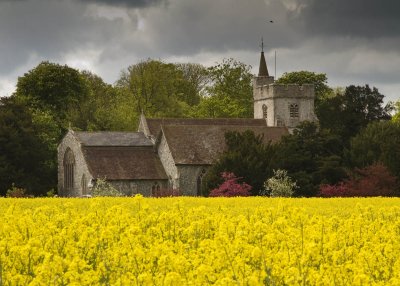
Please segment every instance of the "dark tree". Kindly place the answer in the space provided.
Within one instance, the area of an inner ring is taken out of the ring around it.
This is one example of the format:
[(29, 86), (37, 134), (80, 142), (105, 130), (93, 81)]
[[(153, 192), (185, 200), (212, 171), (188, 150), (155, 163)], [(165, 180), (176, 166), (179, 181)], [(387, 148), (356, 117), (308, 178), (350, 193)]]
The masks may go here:
[(221, 177), (221, 173), (226, 172), (233, 173), (238, 177), (240, 182), (244, 182), (248, 184), (252, 187), (251, 191), (252, 195), (258, 195), (263, 188), (264, 181), (272, 175), (271, 162), (273, 156), (275, 152), (275, 146), (270, 143), (265, 143), (261, 134), (257, 136), (251, 131), (246, 131), (242, 133), (236, 132), (227, 132), (225, 136), (227, 147), (227, 151), (223, 153), (216, 163), (211, 168), (207, 173), (205, 180), (205, 189), (206, 193), (213, 189), (217, 188), (223, 181)]
[(349, 154), (352, 166), (362, 168), (377, 163), (382, 163), (390, 170), (393, 175), (400, 179), (400, 124), (392, 121), (380, 121), (378, 122), (372, 122), (356, 136), (351, 140), (351, 144)]
[(52, 127), (47, 124), (42, 120), (38, 120), (38, 116), (34, 115), (24, 102), (14, 97), (0, 99), (0, 195), (4, 196), (13, 183), (18, 187), (26, 189), (29, 194), (36, 195), (42, 195), (56, 186), (55, 149), (47, 143), (46, 132), (51, 133)]
[(352, 85), (345, 88), (344, 94), (339, 94), (334, 97), (326, 99), (320, 106), (317, 115), (319, 119), (321, 128), (328, 129), (342, 138), (346, 145), (348, 145), (350, 138), (356, 135), (361, 129), (365, 127), (371, 122), (384, 119), (390, 119), (390, 112), (392, 108), (390, 104), (384, 106), (383, 101), (384, 95), (380, 94), (377, 88), (373, 87), (372, 90), (368, 85), (362, 86), (356, 86)]
[(32, 108), (44, 111), (48, 111), (52, 113), (59, 126), (67, 127), (70, 123), (82, 129), (86, 128), (86, 122), (81, 123), (79, 127), (73, 122), (85, 116), (85, 110), (81, 110), (84, 105), (82, 105), (83, 101), (87, 99), (89, 93), (89, 89), (85, 80), (78, 71), (65, 65), (63, 66), (58, 64), (46, 62), (42, 62), (38, 66), (31, 70), (23, 76), (18, 78), (17, 87), (15, 96), (25, 99), (27, 104)]
[(346, 174), (343, 167), (342, 156), (343, 147), (339, 137), (325, 130), (319, 131), (316, 124), (308, 122), (304, 122), (295, 130), (293, 135), (283, 137), (277, 147), (276, 153), (273, 164), (274, 169), (284, 169), (288, 171), (288, 175), (295, 181), (299, 187), (294, 194), (300, 196), (312, 196), (316, 195), (320, 184), (332, 184), (341, 180)]

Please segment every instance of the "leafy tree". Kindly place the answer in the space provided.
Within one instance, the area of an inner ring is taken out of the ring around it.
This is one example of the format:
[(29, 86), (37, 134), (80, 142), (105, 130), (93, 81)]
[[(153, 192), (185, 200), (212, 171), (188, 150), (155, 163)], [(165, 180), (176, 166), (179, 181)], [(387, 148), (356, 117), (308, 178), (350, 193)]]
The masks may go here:
[(86, 100), (81, 102), (82, 107), (85, 111), (85, 117), (80, 120), (86, 120), (87, 130), (98, 131), (123, 131), (131, 131), (137, 129), (138, 113), (132, 112), (134, 104), (131, 99), (118, 89), (109, 84), (105, 83), (100, 77), (88, 71), (82, 71), (81, 74), (85, 80), (89, 89), (89, 95)]
[(382, 163), (395, 175), (400, 179), (400, 123), (389, 121), (377, 121), (371, 123), (356, 136), (351, 141), (350, 149), (348, 155), (351, 165), (356, 167), (361, 168), (377, 163)]
[(274, 172), (274, 176), (268, 179), (264, 184), (264, 190), (263, 195), (268, 195), (272, 197), (290, 197), (294, 194), (294, 190), (298, 187), (297, 186), (296, 182), (293, 182), (291, 178), (287, 175), (287, 171), (278, 169), (273, 171)]
[(246, 196), (250, 196), (250, 191), (252, 188), (251, 186), (244, 182), (240, 184), (238, 181), (241, 178), (237, 178), (234, 173), (224, 172), (221, 175), (224, 181), (218, 188), (212, 190), (209, 195), (211, 197), (231, 197)]
[(373, 87), (372, 90), (368, 85), (362, 86), (356, 86), (352, 85), (345, 88), (344, 94), (339, 94), (334, 97), (326, 99), (320, 106), (318, 115), (321, 128), (328, 129), (342, 138), (346, 145), (348, 145), (350, 138), (354, 136), (363, 128), (367, 126), (370, 122), (385, 119), (390, 119), (390, 112), (392, 108), (390, 104), (383, 106), (383, 101), (384, 95), (380, 94), (377, 88)]
[(84, 79), (78, 71), (65, 65), (63, 66), (58, 64), (47, 62), (41, 62), (38, 66), (31, 70), (23, 76), (18, 78), (17, 87), (15, 96), (25, 99), (26, 104), (32, 108), (38, 110), (50, 112), (59, 126), (67, 127), (69, 123), (73, 123), (77, 128), (86, 129), (86, 122), (79, 124), (74, 124), (78, 119), (85, 118), (85, 110), (82, 109), (82, 102), (88, 97), (89, 91), (88, 87)]
[(294, 194), (298, 196), (312, 196), (316, 195), (320, 184), (327, 184), (336, 183), (347, 175), (343, 166), (342, 157), (343, 148), (340, 137), (333, 134), (326, 130), (318, 130), (316, 123), (302, 122), (292, 135), (286, 136), (282, 138), (277, 147), (273, 162), (274, 169), (282, 169), (287, 170), (290, 177), (295, 181), (299, 187)]
[(189, 105), (185, 100), (182, 87), (182, 81), (184, 81), (183, 74), (174, 64), (169, 64), (150, 59), (134, 65), (129, 66), (127, 70), (122, 72), (120, 79), (117, 82), (117, 87), (121, 89), (125, 94), (132, 97), (134, 105), (132, 111), (137, 113), (144, 112), (147, 116), (162, 117), (185, 117), (189, 109)]
[(301, 85), (306, 84), (314, 84), (316, 99), (316, 108), (318, 109), (319, 103), (332, 94), (333, 90), (327, 84), (327, 78), (326, 74), (322, 73), (318, 73), (307, 71), (298, 71), (294, 72), (285, 72), (280, 78), (276, 80), (276, 83), (281, 84), (297, 84)]
[(250, 71), (251, 67), (244, 64), (233, 59), (224, 59), (223, 62), (209, 68), (208, 72), (210, 79), (210, 85), (206, 88), (207, 94), (201, 98), (200, 104), (196, 108), (196, 112), (194, 112), (194, 116), (201, 117), (236, 117), (253, 118), (253, 102), (251, 81), (252, 79), (252, 75)]
[(23, 100), (12, 95), (10, 98), (0, 98), (0, 195), (4, 196), (9, 188), (13, 186), (16, 188), (25, 189), (29, 194), (36, 195), (42, 195), (52, 188), (56, 185), (56, 170), (55, 159), (56, 145), (53, 132), (57, 130), (51, 117), (44, 113), (38, 114), (33, 113)]
[(194, 106), (199, 104), (201, 96), (205, 91), (206, 86), (209, 82), (209, 77), (207, 69), (203, 65), (192, 63), (180, 63), (175, 65), (177, 70), (181, 72), (182, 80), (181, 79), (179, 88), (181, 91), (178, 96), (179, 98), (190, 106)]
[(233, 100), (227, 96), (203, 96), (199, 104), (193, 108), (191, 112), (191, 116), (201, 118), (238, 118), (243, 117), (243, 115), (248, 113), (248, 110), (246, 106), (241, 105), (241, 103), (235, 100)]
[(275, 146), (270, 143), (265, 144), (262, 135), (255, 135), (254, 132), (248, 130), (242, 133), (236, 132), (227, 132), (225, 135), (227, 149), (209, 170), (204, 179), (204, 187), (205, 189), (203, 193), (207, 193), (211, 190), (216, 188), (222, 184), (222, 179), (220, 176), (221, 173), (226, 172), (233, 173), (240, 178), (239, 181), (248, 183), (252, 187), (251, 194), (254, 195), (258, 195), (263, 188), (264, 181), (272, 174), (271, 161), (275, 151)]

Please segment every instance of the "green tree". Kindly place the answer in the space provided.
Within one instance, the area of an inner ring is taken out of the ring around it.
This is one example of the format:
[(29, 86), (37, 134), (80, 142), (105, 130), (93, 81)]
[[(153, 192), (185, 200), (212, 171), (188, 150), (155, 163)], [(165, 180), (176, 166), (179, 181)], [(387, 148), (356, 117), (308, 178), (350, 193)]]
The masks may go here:
[(52, 117), (45, 113), (40, 113), (34, 114), (24, 101), (12, 95), (10, 98), (0, 98), (0, 195), (4, 196), (7, 190), (13, 186), (27, 190), (29, 194), (36, 195), (42, 195), (56, 186), (56, 167), (55, 163), (56, 145), (54, 137), (58, 135), (58, 129), (54, 124)]
[(186, 117), (189, 109), (189, 104), (184, 101), (185, 97), (182, 90), (183, 73), (173, 64), (165, 63), (159, 61), (148, 59), (137, 64), (129, 66), (127, 70), (122, 72), (120, 79), (117, 82), (117, 86), (120, 90), (133, 99), (133, 108), (132, 112), (139, 114), (143, 111), (147, 116), (154, 117)]
[(180, 100), (184, 101), (190, 106), (194, 106), (199, 104), (200, 102), (201, 95), (204, 94), (206, 86), (209, 82), (209, 76), (207, 70), (203, 65), (192, 63), (179, 63), (175, 65), (177, 70), (181, 72), (182, 80), (180, 80), (180, 84), (179, 88), (181, 91), (178, 96)]
[(96, 131), (129, 131), (136, 130), (137, 126), (138, 116), (136, 112), (133, 112), (135, 104), (132, 99), (119, 89), (114, 87), (111, 85), (106, 83), (98, 76), (88, 71), (82, 71), (81, 74), (85, 80), (89, 89), (89, 95), (85, 101), (82, 101), (82, 107), (85, 111), (85, 116), (82, 120), (87, 121), (87, 130)]
[(222, 172), (234, 173), (240, 180), (240, 182), (245, 182), (252, 186), (251, 194), (258, 195), (263, 188), (264, 181), (272, 174), (271, 161), (275, 151), (275, 146), (270, 143), (265, 144), (262, 135), (255, 135), (254, 132), (248, 130), (242, 133), (236, 132), (227, 132), (225, 135), (227, 149), (210, 169), (205, 176), (204, 183), (205, 193), (220, 186), (223, 182), (221, 176)]
[(327, 78), (326, 74), (322, 73), (318, 73), (307, 71), (297, 71), (295, 72), (285, 72), (280, 78), (276, 80), (276, 83), (281, 84), (297, 84), (301, 85), (306, 84), (314, 84), (316, 99), (316, 108), (319, 102), (328, 97), (332, 94), (333, 90), (327, 84)]
[(243, 115), (248, 113), (248, 107), (244, 106), (237, 100), (233, 100), (227, 96), (203, 96), (199, 104), (193, 108), (191, 112), (191, 116), (201, 118), (239, 118), (243, 117)]
[(388, 104), (384, 106), (383, 101), (384, 95), (380, 94), (377, 88), (373, 87), (372, 90), (369, 85), (361, 86), (356, 86), (352, 85), (345, 88), (344, 94), (339, 94), (334, 97), (327, 99), (321, 104), (318, 115), (321, 128), (329, 129), (334, 133), (339, 135), (347, 146), (349, 144), (350, 138), (356, 135), (361, 129), (365, 127), (371, 122), (384, 119), (390, 119), (390, 111), (392, 110), (392, 106)]
[(250, 72), (251, 67), (244, 64), (233, 59), (224, 59), (223, 61), (209, 68), (208, 72), (210, 80), (210, 84), (206, 89), (207, 94), (202, 97), (200, 103), (193, 112), (193, 116), (200, 117), (230, 117), (253, 118), (253, 102), (251, 81), (252, 75)]
[(86, 129), (86, 122), (81, 118), (85, 118), (85, 111), (83, 108), (82, 102), (86, 100), (89, 94), (89, 89), (84, 79), (78, 71), (70, 67), (48, 62), (42, 62), (36, 67), (18, 78), (17, 87), (15, 96), (23, 98), (28, 106), (37, 110), (47, 111), (51, 113), (60, 127), (67, 127), (70, 122), (75, 126), (82, 129)]
[(352, 166), (360, 168), (363, 168), (376, 163), (382, 163), (389, 169), (391, 173), (400, 179), (400, 123), (389, 121), (375, 121), (377, 122), (372, 122), (351, 140), (351, 144), (348, 156), (350, 157)]
[(296, 129), (295, 128), (293, 135), (289, 135), (282, 138), (278, 144), (273, 163), (274, 169), (283, 169), (288, 171), (288, 175), (295, 181), (299, 187), (294, 193), (298, 196), (316, 196), (320, 184), (334, 184), (341, 180), (346, 174), (343, 164), (342, 159), (343, 146), (340, 137), (325, 130), (318, 130), (316, 123), (304, 122)]

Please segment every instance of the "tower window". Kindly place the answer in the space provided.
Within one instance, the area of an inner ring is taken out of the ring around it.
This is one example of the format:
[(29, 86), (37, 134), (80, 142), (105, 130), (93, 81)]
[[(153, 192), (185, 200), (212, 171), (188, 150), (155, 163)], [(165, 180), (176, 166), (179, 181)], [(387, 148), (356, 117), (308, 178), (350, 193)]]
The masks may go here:
[(299, 109), (298, 104), (290, 104), (289, 107), (290, 118), (298, 118), (299, 116)]
[(263, 103), (262, 110), (263, 114), (263, 118), (267, 118), (268, 111), (268, 107), (264, 104)]

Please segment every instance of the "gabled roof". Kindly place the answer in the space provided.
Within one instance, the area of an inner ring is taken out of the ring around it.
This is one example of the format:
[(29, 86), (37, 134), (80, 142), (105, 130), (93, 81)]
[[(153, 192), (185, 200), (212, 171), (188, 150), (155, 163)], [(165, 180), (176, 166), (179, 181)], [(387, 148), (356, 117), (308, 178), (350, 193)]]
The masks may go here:
[(108, 180), (135, 180), (146, 179), (150, 180), (163, 179), (167, 179), (167, 176), (157, 155), (152, 147), (135, 147), (129, 146), (119, 147), (107, 146), (103, 147), (95, 146), (87, 146), (82, 148), (85, 158), (92, 175), (96, 178), (105, 178)]
[(84, 132), (74, 131), (74, 134), (79, 141), (85, 146), (153, 146), (152, 142), (141, 132)]
[(237, 118), (210, 118), (206, 119), (172, 118), (156, 119), (150, 118), (146, 118), (148, 128), (152, 136), (157, 136), (161, 129), (161, 125), (165, 126), (170, 125), (180, 126), (183, 125), (207, 125), (211, 126), (215, 125), (224, 126), (228, 125), (233, 126), (266, 126), (266, 122), (265, 119), (259, 119)]
[(266, 144), (268, 141), (277, 142), (284, 135), (288, 134), (287, 128), (283, 127), (254, 126), (238, 125), (163, 125), (162, 130), (176, 164), (185, 164), (194, 165), (213, 164), (220, 154), (226, 150), (225, 135), (226, 131), (232, 131), (243, 132), (247, 130), (252, 130), (256, 135), (265, 134), (263, 139)]

